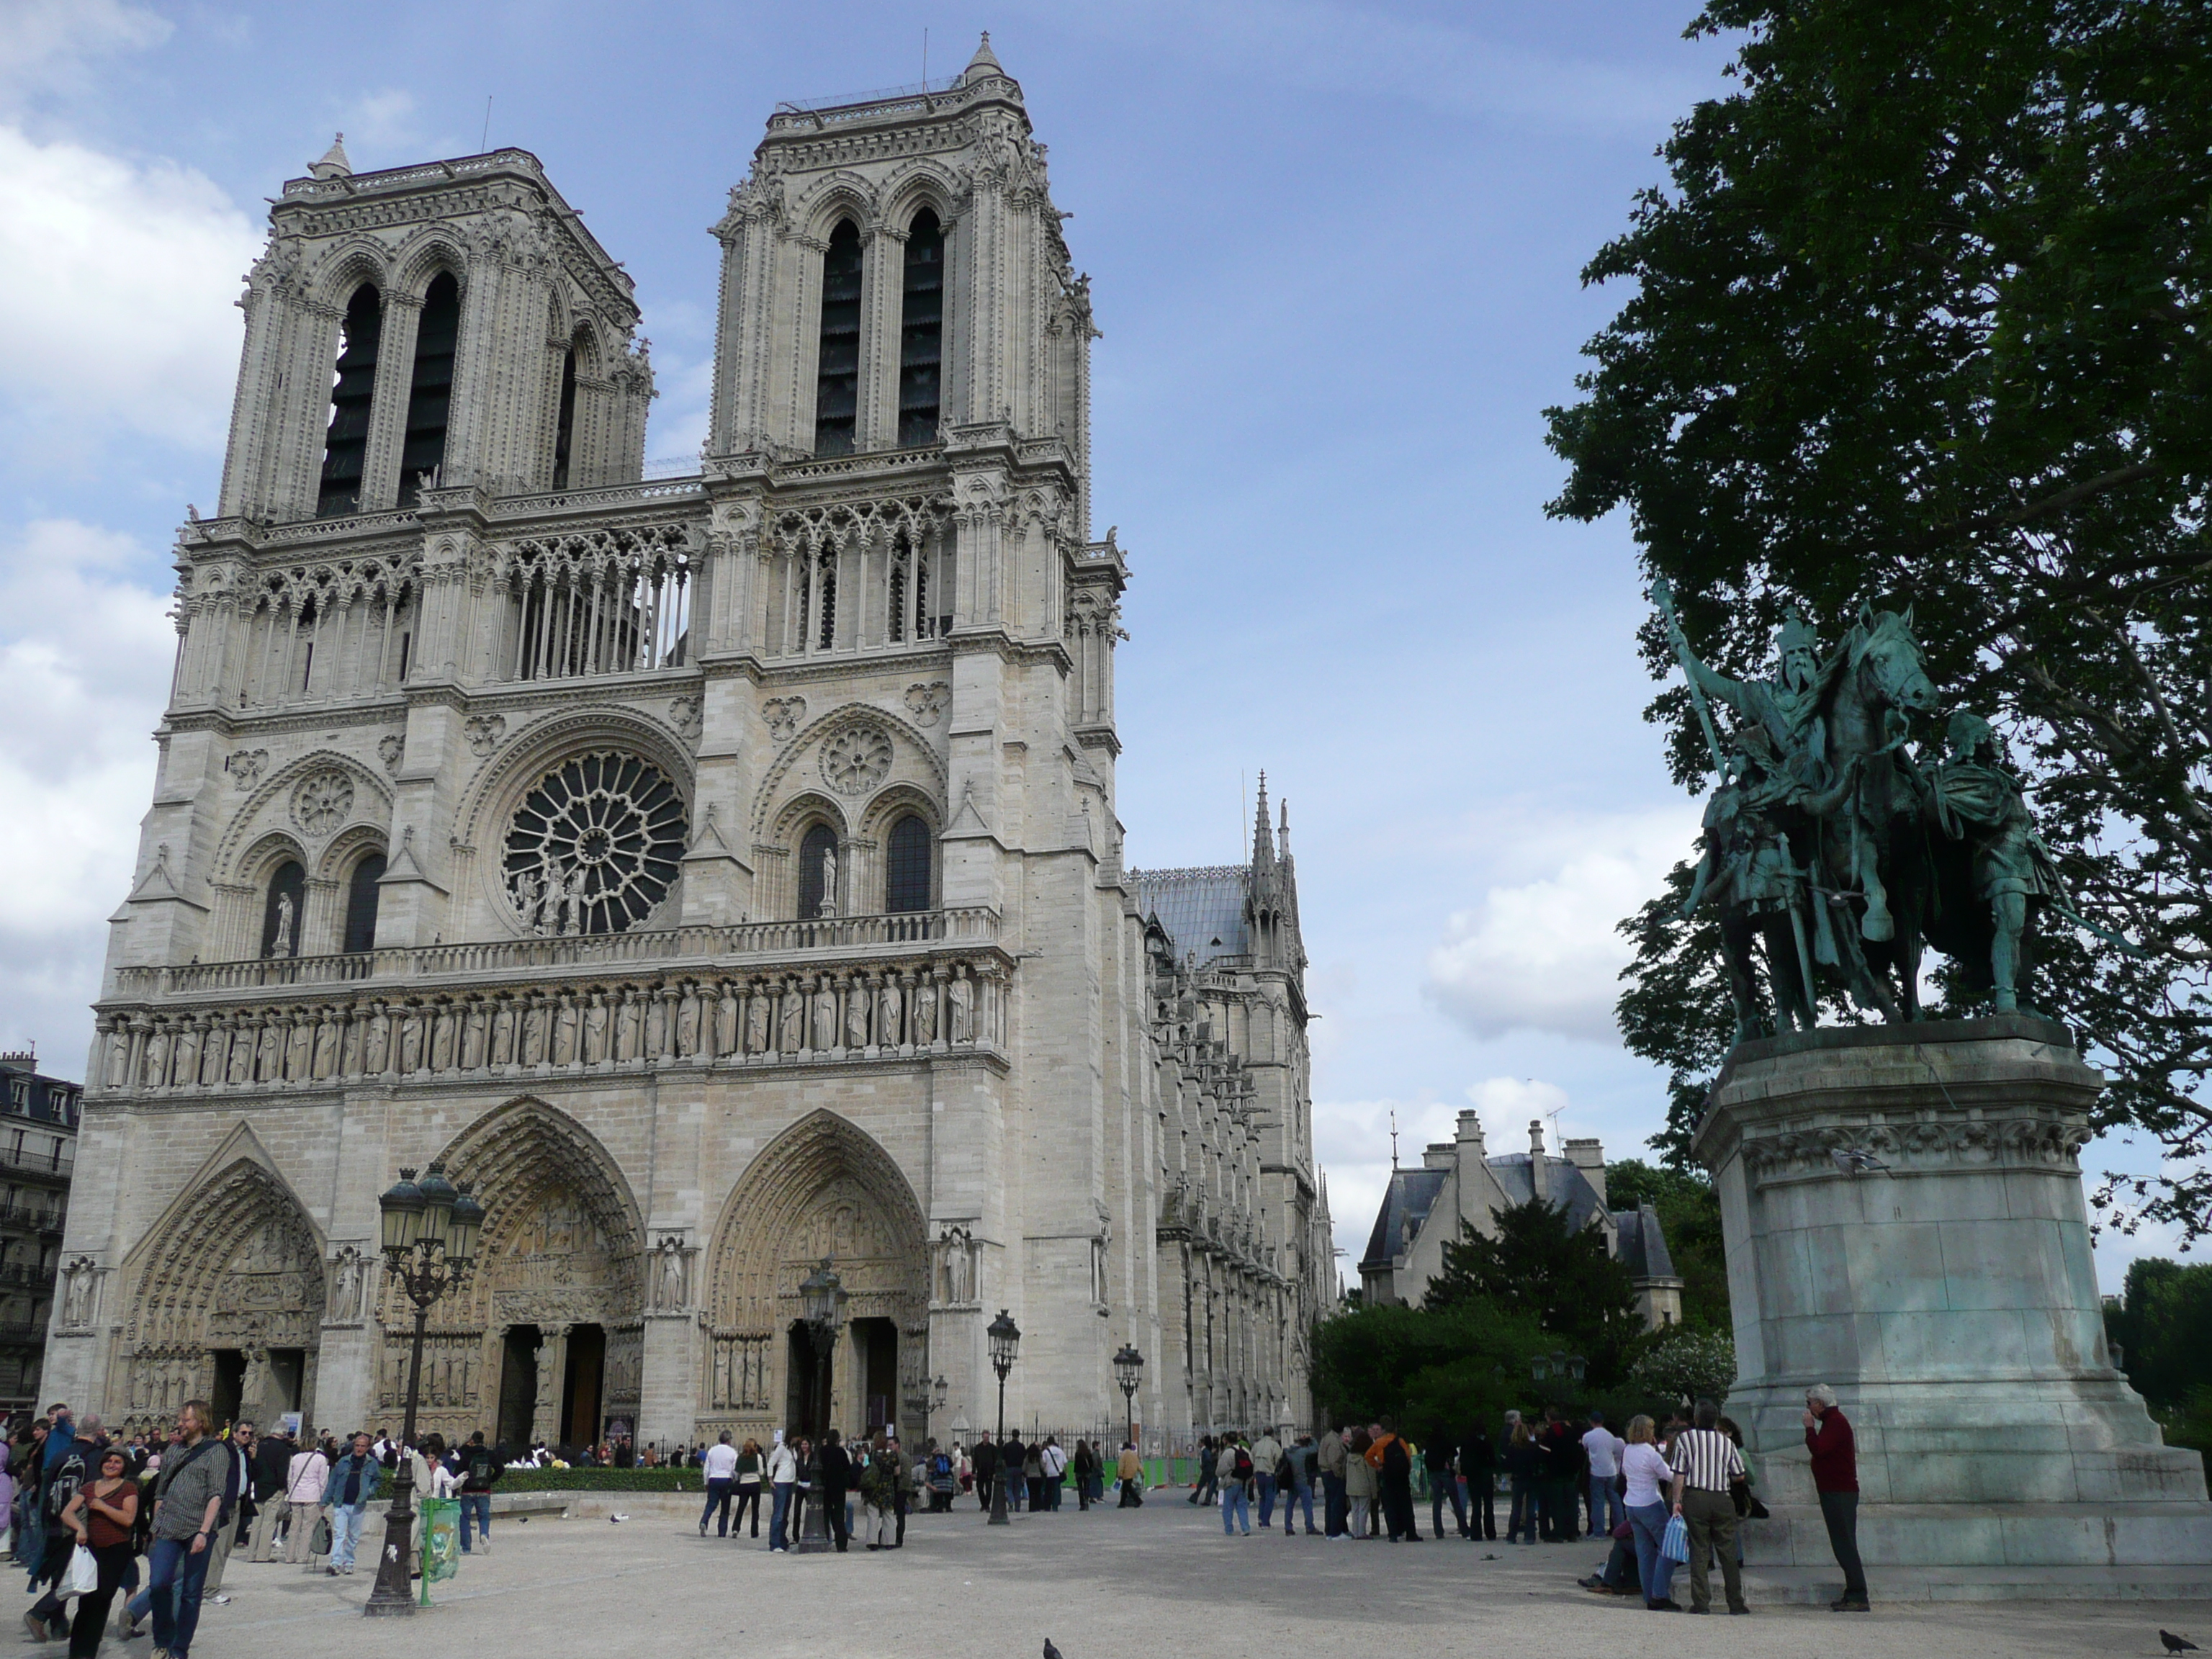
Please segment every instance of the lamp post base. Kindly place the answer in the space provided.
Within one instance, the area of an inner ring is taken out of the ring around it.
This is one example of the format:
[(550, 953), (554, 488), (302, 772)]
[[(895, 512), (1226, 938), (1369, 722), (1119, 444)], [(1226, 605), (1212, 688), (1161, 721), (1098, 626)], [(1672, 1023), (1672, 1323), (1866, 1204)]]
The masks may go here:
[[(833, 1542), (829, 1533), (827, 1508), (811, 1494), (805, 1532), (793, 1546), (793, 1553), (801, 1554), (827, 1553), (833, 1549)], [(819, 1493), (818, 1485), (814, 1491)]]
[(411, 1507), (404, 1498), (390, 1510), (374, 1586), (363, 1611), (366, 1616), (410, 1616), (417, 1608), (411, 1589), (411, 1537), (413, 1517)]

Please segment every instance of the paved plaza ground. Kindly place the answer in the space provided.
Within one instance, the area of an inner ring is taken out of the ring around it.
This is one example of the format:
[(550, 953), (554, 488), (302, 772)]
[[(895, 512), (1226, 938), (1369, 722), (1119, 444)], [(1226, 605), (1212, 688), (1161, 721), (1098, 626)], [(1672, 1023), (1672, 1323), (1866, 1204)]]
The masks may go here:
[[(1049, 1637), (1068, 1659), (1407, 1655), (1510, 1654), (1516, 1659), (1614, 1659), (1635, 1655), (1909, 1659), (2093, 1654), (2163, 1659), (2155, 1632), (2162, 1624), (2212, 1647), (2212, 1603), (1907, 1603), (1853, 1617), (1813, 1608), (1762, 1607), (1748, 1618), (1658, 1614), (1576, 1588), (1602, 1555), (1594, 1544), (1513, 1547), (1431, 1540), (1418, 1547), (1337, 1543), (1272, 1532), (1225, 1539), (1217, 1511), (1193, 1510), (1170, 1490), (1138, 1510), (1062, 1510), (988, 1528), (971, 1501), (951, 1516), (915, 1517), (902, 1552), (771, 1557), (756, 1545), (706, 1538), (665, 1498), (640, 1496), (623, 1525), (599, 1518), (498, 1520), (493, 1556), (465, 1558), (459, 1577), (434, 1588), (435, 1607), (412, 1620), (368, 1621), (359, 1615), (372, 1583), (368, 1565), (346, 1580), (233, 1560), (227, 1605), (205, 1609), (195, 1659), (296, 1659), (303, 1653), (344, 1652), (351, 1659), (530, 1659), (580, 1652), (611, 1659), (678, 1659), (727, 1654), (1035, 1659)], [(102, 1659), (151, 1659), (144, 1638), (106, 1644)]]

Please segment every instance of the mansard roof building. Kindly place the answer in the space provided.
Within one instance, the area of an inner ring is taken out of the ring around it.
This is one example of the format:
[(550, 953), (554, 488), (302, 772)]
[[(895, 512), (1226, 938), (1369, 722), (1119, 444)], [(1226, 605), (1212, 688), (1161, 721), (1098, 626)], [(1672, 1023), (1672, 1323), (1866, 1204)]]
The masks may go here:
[[(1006, 1407), (1022, 1423), (1119, 1424), (1113, 1356), (1133, 1343), (1148, 1359), (1134, 1411), (1155, 1435), (1302, 1415), (1302, 1340), (1328, 1265), (1310, 1149), (1297, 928), (1287, 862), (1254, 861), (1235, 947), (1170, 935), (1121, 864), (1114, 674), (1125, 554), (1090, 532), (1090, 284), (1074, 270), (1023, 96), (987, 46), (949, 82), (831, 105), (778, 106), (725, 214), (710, 427), (696, 476), (643, 478), (652, 371), (629, 277), (523, 150), (356, 173), (341, 144), (281, 190), (245, 295), (246, 341), (218, 513), (179, 532), (177, 667), (131, 890), (112, 918), (66, 1253), (85, 1267), (84, 1317), (53, 1326), (47, 1389), (137, 1428), (201, 1394), (223, 1415), (298, 1410), (333, 1428), (397, 1420), (412, 1318), (380, 1260), (378, 1197), (403, 1170), (438, 1164), (487, 1207), (477, 1268), (432, 1318), (422, 1380), (424, 1429), (575, 1443), (624, 1428), (651, 1442), (828, 1425), (921, 1431), (938, 1377), (949, 1392), (936, 1431), (982, 1425), (994, 1403), (985, 1326), (1005, 1308), (1024, 1331)], [(802, 1322), (799, 1282), (826, 1259), (847, 1294), (825, 1373)]]
[(1654, 1329), (1680, 1322), (1683, 1280), (1675, 1273), (1657, 1215), (1649, 1204), (1616, 1212), (1608, 1206), (1603, 1145), (1595, 1139), (1569, 1139), (1558, 1156), (1546, 1152), (1542, 1121), (1530, 1121), (1528, 1152), (1489, 1155), (1478, 1113), (1459, 1112), (1453, 1140), (1428, 1145), (1419, 1167), (1394, 1170), (1358, 1267), (1364, 1299), (1369, 1305), (1418, 1304), (1443, 1267), (1443, 1247), (1460, 1240), (1466, 1224), (1487, 1238), (1498, 1236), (1497, 1212), (1538, 1200), (1563, 1211), (1571, 1228), (1599, 1230), (1612, 1255), (1627, 1268), (1644, 1323)]

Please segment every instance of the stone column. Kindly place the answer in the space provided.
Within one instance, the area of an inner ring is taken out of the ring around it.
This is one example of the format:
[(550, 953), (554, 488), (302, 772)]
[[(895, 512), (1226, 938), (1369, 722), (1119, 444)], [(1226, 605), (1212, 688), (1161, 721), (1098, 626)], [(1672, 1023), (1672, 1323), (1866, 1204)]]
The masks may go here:
[(537, 1368), (537, 1392), (532, 1430), (533, 1440), (556, 1445), (562, 1440), (564, 1425), (559, 1421), (566, 1374), (567, 1346), (570, 1327), (567, 1324), (541, 1325)]
[[(1984, 1019), (1822, 1030), (1738, 1044), (1718, 1079), (1692, 1149), (1715, 1176), (1723, 1215), (1739, 1370), (1728, 1409), (1746, 1431), (1774, 1519), (1760, 1525), (1759, 1558), (1833, 1574), (1801, 1422), (1808, 1386), (1831, 1383), (1855, 1430), (1860, 1488), (1859, 1547), (1871, 1568), (1968, 1569), (1979, 1595), (2116, 1594), (2212, 1556), (2212, 1517), (2198, 1454), (2169, 1447), (2107, 1355), (2077, 1157), (2104, 1079), (2079, 1059), (2063, 1025), (2011, 1014)], [(2054, 1592), (2053, 1568), (2081, 1580), (2073, 1590)]]

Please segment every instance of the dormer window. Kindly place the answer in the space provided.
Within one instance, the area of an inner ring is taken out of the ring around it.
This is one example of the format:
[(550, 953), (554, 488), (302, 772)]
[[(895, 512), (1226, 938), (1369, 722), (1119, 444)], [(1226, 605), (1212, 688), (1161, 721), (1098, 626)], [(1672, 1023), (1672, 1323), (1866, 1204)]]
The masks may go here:
[(850, 220), (844, 220), (834, 229), (823, 260), (818, 349), (814, 453), (818, 457), (849, 454), (855, 449), (860, 356), (862, 270), (861, 249), (858, 228)]

